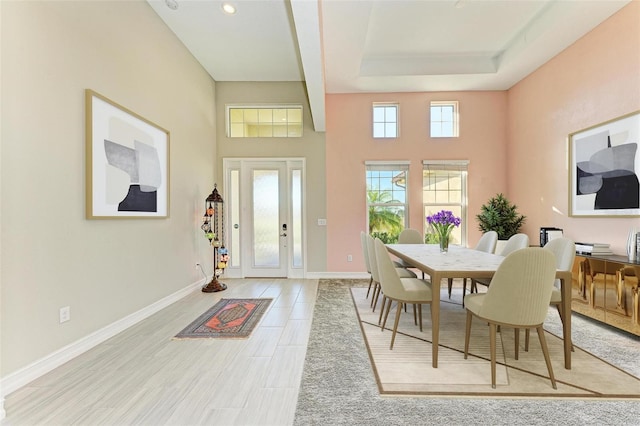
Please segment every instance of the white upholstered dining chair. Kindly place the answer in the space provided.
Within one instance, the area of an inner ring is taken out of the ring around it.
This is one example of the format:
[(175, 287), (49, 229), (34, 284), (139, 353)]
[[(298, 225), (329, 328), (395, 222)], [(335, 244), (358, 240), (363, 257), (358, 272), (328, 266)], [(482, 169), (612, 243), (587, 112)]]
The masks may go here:
[[(381, 291), (380, 278), (377, 266), (375, 251), (374, 240), (372, 236), (365, 233), (364, 237), (366, 244), (370, 271), (372, 278), (373, 288), (372, 301), (371, 305), (374, 312)], [(414, 272), (401, 267), (397, 267), (395, 263), (392, 260), (392, 265), (398, 276), (404, 278), (417, 278)]]
[[(421, 232), (415, 229), (411, 228), (406, 228), (399, 233), (398, 240), (398, 244), (424, 244), (424, 237)], [(414, 266), (404, 262), (401, 258), (393, 262), (405, 268), (410, 268)], [(424, 280), (424, 271), (421, 276)]]
[[(543, 248), (550, 251), (553, 253), (556, 260), (556, 269), (562, 271), (571, 271), (575, 258), (575, 243), (570, 239), (563, 237), (550, 240)], [(562, 299), (560, 280), (556, 278), (551, 297), (550, 304), (556, 307), (562, 323), (564, 323), (565, 313), (563, 312)], [(525, 336), (525, 350), (528, 350), (529, 338), (529, 331), (527, 328)]]
[[(504, 246), (501, 252), (496, 254), (505, 257), (515, 251), (523, 248), (527, 248), (529, 244), (529, 239), (528, 235), (521, 233), (511, 236), (507, 242)], [(477, 292), (477, 283), (485, 286), (489, 286), (490, 280), (486, 279), (472, 279), (471, 288), (471, 292)]]
[(543, 324), (547, 314), (556, 275), (556, 258), (550, 251), (539, 247), (517, 250), (508, 255), (500, 265), (493, 277), (486, 293), (478, 294), (470, 294), (465, 297), (465, 305), (467, 312), (465, 338), (464, 359), (468, 358), (472, 318), (476, 316), (484, 322), (488, 322), (490, 329), (490, 341), (491, 375), (492, 387), (496, 388), (496, 326), (515, 328), (515, 359), (518, 359), (519, 328), (536, 328), (553, 389), (557, 389), (544, 333)]
[[(474, 248), (474, 250), (494, 254), (498, 239), (498, 235), (496, 231), (488, 231), (483, 234), (478, 242)], [(467, 278), (463, 278), (463, 307), (464, 305), (464, 297), (466, 294), (467, 282)], [(449, 282), (449, 287), (448, 291), (449, 295), (449, 299), (451, 297), (452, 287), (452, 282)]]
[(399, 277), (386, 248), (380, 240), (376, 239), (374, 243), (375, 257), (381, 285), (383, 297), (383, 301), (381, 309), (381, 319), (383, 311), (385, 313), (381, 328), (383, 331), (393, 301), (397, 301), (397, 307), (390, 346), (392, 350), (395, 339), (402, 309), (407, 303), (412, 304), (417, 307), (420, 324), (420, 329), (422, 332), (422, 304), (431, 304), (432, 300), (432, 286), (430, 281), (416, 278), (403, 278)]

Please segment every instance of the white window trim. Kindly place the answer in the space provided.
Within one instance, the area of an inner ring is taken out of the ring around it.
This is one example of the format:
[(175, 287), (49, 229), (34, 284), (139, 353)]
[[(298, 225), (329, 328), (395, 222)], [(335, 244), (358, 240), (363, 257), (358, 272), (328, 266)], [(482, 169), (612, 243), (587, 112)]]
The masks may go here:
[[(460, 133), (459, 126), (459, 101), (430, 101), (429, 110), (429, 137), (435, 139), (458, 138)], [(431, 106), (454, 106), (453, 123), (453, 136), (432, 136), (431, 128), (432, 124), (431, 113)]]
[[(304, 110), (302, 104), (225, 104), (225, 129), (227, 138), (231, 138), (231, 121), (230, 110), (233, 109), (300, 109), (301, 113), (302, 121), (301, 123), (302, 127), (302, 133), (301, 138), (304, 133)], [(233, 138), (236, 139), (245, 139), (248, 137), (243, 137), (241, 138)]]
[[(439, 170), (457, 170), (465, 172), (462, 181), (463, 190), (462, 191), (462, 200), (461, 205), (462, 215), (461, 219), (465, 225), (464, 226), (464, 231), (462, 234), (462, 244), (467, 245), (468, 241), (469, 222), (468, 221), (468, 166), (470, 162), (469, 160), (422, 160), (423, 167), (423, 171), (430, 166), (434, 166)], [(426, 205), (423, 200), (422, 206), (423, 212)]]
[[(405, 211), (405, 215), (404, 219), (405, 223), (405, 227), (408, 227), (408, 223), (410, 216), (409, 187), (409, 172), (411, 161), (409, 160), (400, 160), (394, 161), (382, 160), (384, 161), (376, 160), (368, 160), (364, 162), (365, 166), (365, 176), (367, 171), (369, 171), (369, 166), (373, 170), (379, 171), (392, 170), (401, 170), (405, 171), (406, 176), (405, 199), (405, 203), (389, 204), (393, 206), (398, 205), (404, 206)], [(369, 229), (369, 218), (367, 213), (366, 224), (366, 229)], [(369, 204), (365, 194), (367, 208)]]
[[(400, 108), (399, 103), (395, 102), (375, 102), (372, 104), (371, 117), (372, 120), (371, 124), (372, 138), (377, 139), (398, 139), (400, 135)], [(391, 106), (396, 107), (396, 119), (395, 123), (396, 127), (396, 136), (388, 136), (378, 137), (374, 135), (374, 126), (375, 122), (374, 119), (375, 111), (375, 107), (386, 107)]]

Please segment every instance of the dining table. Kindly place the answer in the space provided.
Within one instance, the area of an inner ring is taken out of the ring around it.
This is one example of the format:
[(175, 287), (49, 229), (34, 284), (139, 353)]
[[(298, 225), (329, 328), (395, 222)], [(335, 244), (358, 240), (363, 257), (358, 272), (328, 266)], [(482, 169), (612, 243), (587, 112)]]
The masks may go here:
[[(431, 282), (434, 287), (434, 294), (442, 293), (436, 290), (443, 282), (448, 284), (448, 279), (459, 278), (484, 279), (491, 279), (503, 260), (503, 256), (484, 252), (457, 245), (450, 245), (447, 252), (441, 252), (439, 244), (387, 244), (386, 246), (389, 252), (413, 267), (429, 275)], [(556, 270), (556, 278), (560, 279), (564, 317), (563, 325), (564, 363), (566, 369), (571, 369), (571, 284), (572, 276), (571, 271)], [(437, 369), (438, 361), (440, 302), (440, 297), (433, 297), (431, 304), (433, 322), (432, 327), (432, 367)]]

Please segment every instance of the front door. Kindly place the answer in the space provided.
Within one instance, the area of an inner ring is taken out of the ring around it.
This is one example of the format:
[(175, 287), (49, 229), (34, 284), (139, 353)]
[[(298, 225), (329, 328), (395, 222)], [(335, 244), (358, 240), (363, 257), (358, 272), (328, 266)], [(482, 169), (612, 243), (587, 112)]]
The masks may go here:
[(229, 200), (231, 236), (230, 251), (240, 255), (239, 262), (231, 263), (228, 273), (232, 277), (236, 272), (242, 277), (283, 277), (302, 276), (302, 222), (301, 218), (302, 160), (279, 160), (275, 159), (255, 160), (229, 160), (225, 161), (225, 176), (230, 177), (230, 195)]

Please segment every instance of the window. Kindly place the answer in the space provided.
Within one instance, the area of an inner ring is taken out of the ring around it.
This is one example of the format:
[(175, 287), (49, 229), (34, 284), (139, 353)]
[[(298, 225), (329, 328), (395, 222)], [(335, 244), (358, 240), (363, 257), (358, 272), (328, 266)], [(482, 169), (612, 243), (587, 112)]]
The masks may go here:
[(430, 104), (430, 136), (433, 138), (458, 137), (459, 133), (458, 112), (458, 101), (432, 101)]
[(386, 103), (385, 104), (375, 103), (373, 106), (373, 138), (397, 138), (398, 134), (398, 105)]
[(366, 163), (366, 174), (367, 206), (368, 216), (367, 220), (369, 233), (387, 243), (397, 242), (398, 235), (406, 226), (406, 221), (408, 217), (407, 188), (409, 162), (399, 162), (389, 163), (372, 161)]
[(281, 105), (279, 106), (227, 106), (227, 136), (233, 138), (273, 138), (280, 137), (284, 138), (293, 137), (302, 137), (303, 120), (302, 119), (302, 105)]
[[(451, 161), (423, 161), (423, 205), (424, 217), (434, 214), (441, 210), (451, 210), (455, 216), (461, 217), (461, 225), (453, 230), (451, 243), (465, 245), (467, 241), (466, 235), (468, 222), (466, 218), (467, 212), (467, 173), (468, 161)], [(433, 243), (437, 242), (432, 229), (426, 229), (427, 241)], [(425, 221), (425, 227), (428, 226)]]

